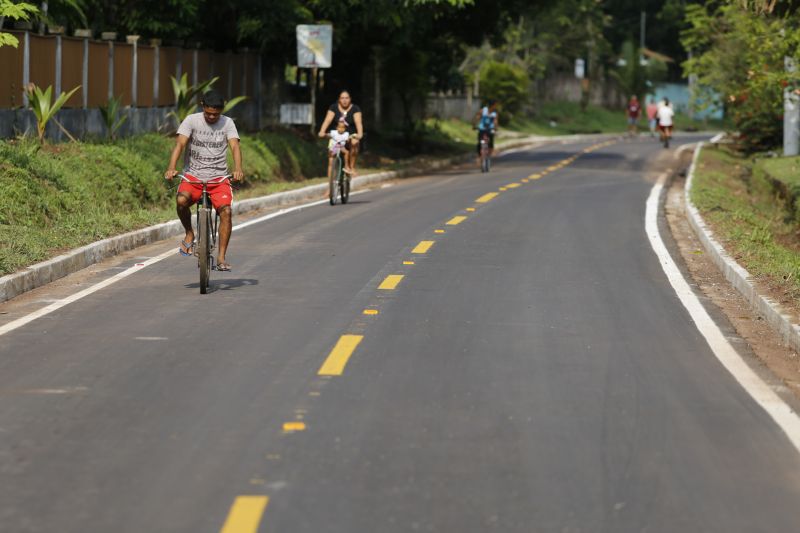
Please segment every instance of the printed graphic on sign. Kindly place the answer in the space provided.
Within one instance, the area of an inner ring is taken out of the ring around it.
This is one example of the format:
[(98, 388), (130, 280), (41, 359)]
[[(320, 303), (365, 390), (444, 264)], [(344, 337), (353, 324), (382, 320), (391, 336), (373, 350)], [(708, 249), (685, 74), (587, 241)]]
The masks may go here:
[(332, 37), (333, 27), (329, 25), (298, 25), (296, 29), (298, 59), (297, 66), (301, 68), (330, 68), (332, 64)]

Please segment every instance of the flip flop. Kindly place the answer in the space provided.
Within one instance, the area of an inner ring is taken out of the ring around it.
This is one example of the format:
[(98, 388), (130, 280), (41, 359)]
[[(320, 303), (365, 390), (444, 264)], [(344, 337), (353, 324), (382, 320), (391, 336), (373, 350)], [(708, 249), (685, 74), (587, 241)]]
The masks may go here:
[[(183, 256), (192, 256), (193, 254), (193, 249), (195, 244), (194, 242), (188, 243), (184, 241), (182, 241), (179, 246), (179, 253)], [(186, 249), (186, 251), (183, 250), (184, 246)]]
[(231, 271), (231, 267), (229, 263), (225, 262), (221, 263), (216, 264), (216, 270), (218, 271), (225, 272), (229, 272)]

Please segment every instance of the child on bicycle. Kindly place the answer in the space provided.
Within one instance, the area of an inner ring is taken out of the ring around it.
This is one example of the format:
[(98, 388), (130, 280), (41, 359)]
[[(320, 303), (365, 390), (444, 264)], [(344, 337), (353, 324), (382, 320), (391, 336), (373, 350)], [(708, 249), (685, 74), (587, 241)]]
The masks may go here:
[(349, 139), (349, 134), (347, 131), (347, 126), (345, 120), (340, 120), (335, 130), (331, 130), (329, 134), (330, 139), (328, 149), (329, 147), (329, 157), (332, 161), (336, 157), (338, 153), (342, 153), (344, 161), (344, 171), (348, 174), (353, 174), (354, 172), (350, 164), (350, 154), (346, 147), (347, 142)]

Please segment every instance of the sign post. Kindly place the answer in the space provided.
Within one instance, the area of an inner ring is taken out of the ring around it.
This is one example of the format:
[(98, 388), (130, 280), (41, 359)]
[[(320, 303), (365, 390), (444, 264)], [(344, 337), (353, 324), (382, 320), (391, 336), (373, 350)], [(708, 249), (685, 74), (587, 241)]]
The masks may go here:
[(329, 25), (298, 25), (296, 29), (297, 45), (297, 68), (312, 68), (310, 79), (311, 103), (311, 133), (315, 134), (316, 116), (316, 88), (319, 68), (330, 68), (332, 64), (332, 39), (333, 27)]

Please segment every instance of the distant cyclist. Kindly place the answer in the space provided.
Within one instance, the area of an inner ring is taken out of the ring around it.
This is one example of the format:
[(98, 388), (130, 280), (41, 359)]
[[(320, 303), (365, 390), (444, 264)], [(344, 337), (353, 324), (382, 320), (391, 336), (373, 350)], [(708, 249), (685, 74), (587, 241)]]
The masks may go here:
[(490, 157), (494, 155), (494, 137), (499, 124), (497, 108), (497, 103), (491, 100), (487, 105), (482, 108), (476, 115), (475, 121), (478, 129), (477, 143), (478, 165), (481, 166), (481, 140), (486, 133), (489, 138)]
[[(346, 89), (340, 92), (337, 102), (331, 105), (329, 109), (318, 133), (319, 137), (324, 138), (329, 135), (329, 127), (340, 122), (344, 122), (348, 136), (345, 147), (349, 153), (350, 163), (350, 173), (355, 175), (356, 171), (355, 167), (360, 146), (360, 142), (364, 135), (364, 131), (362, 117), (362, 113), (360, 107), (352, 103), (351, 95)], [(329, 175), (330, 173), (330, 165), (332, 165), (333, 159), (329, 159)]]
[(232, 119), (221, 114), (225, 101), (219, 93), (212, 91), (201, 96), (202, 112), (189, 115), (178, 127), (175, 147), (172, 152), (165, 178), (171, 181), (178, 173), (176, 166), (181, 153), (185, 151), (183, 173), (189, 182), (184, 181), (179, 186), (176, 198), (177, 212), (186, 233), (178, 251), (184, 256), (193, 256), (194, 240), (190, 206), (199, 201), (202, 191), (202, 182), (206, 182), (211, 202), (220, 217), (219, 236), (219, 254), (217, 260), (217, 270), (230, 271), (231, 267), (225, 257), (232, 229), (232, 215), (231, 211), (232, 191), (230, 183), (222, 178), (229, 174), (227, 159), (227, 150), (230, 146), (234, 162), (233, 180), (239, 181), (243, 180), (242, 161), (238, 132)]

